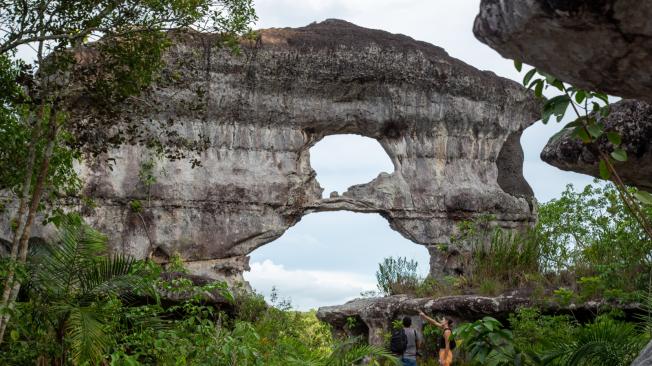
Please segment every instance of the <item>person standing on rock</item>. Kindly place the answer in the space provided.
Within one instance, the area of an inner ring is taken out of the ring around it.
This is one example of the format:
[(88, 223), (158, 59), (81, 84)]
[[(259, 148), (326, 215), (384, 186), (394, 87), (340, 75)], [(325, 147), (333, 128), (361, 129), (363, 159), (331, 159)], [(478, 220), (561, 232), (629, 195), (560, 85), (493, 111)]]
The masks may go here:
[(406, 340), (406, 344), (405, 351), (401, 354), (401, 359), (403, 366), (416, 366), (417, 352), (421, 344), (421, 339), (419, 335), (415, 329), (411, 327), (412, 323), (412, 318), (405, 316), (402, 321), (403, 326), (402, 333)]
[(439, 321), (429, 317), (421, 311), (419, 311), (420, 317), (429, 323), (438, 327), (443, 331), (442, 335), (438, 338), (439, 362), (441, 366), (451, 366), (453, 359), (453, 355), (452, 351), (456, 345), (455, 341), (451, 338), (452, 332), (451, 328), (454, 322), (445, 318)]

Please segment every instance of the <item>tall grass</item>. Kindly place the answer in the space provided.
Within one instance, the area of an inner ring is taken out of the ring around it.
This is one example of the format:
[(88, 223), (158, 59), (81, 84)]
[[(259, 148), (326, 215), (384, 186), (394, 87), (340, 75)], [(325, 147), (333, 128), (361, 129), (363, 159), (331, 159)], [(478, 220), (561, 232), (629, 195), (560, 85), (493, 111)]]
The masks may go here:
[(470, 266), (471, 270), (470, 276), (472, 283), (479, 286), (492, 280), (508, 288), (518, 287), (528, 282), (532, 277), (540, 274), (541, 246), (533, 233), (529, 232), (525, 233), (511, 232), (500, 229), (494, 229), (488, 242), (480, 240), (473, 243)]

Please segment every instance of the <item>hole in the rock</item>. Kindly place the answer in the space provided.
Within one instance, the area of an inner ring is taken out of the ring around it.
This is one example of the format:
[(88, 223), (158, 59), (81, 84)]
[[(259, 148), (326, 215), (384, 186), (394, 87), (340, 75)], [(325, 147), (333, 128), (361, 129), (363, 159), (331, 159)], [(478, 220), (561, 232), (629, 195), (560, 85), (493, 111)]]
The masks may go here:
[(386, 257), (404, 257), (418, 261), (419, 276), (426, 276), (429, 271), (429, 255), (426, 247), (413, 243), (390, 228), (388, 222), (378, 214), (365, 214), (342, 211), (310, 214), (304, 217), (298, 224), (291, 228), (280, 238), (255, 250), (250, 256), (251, 271), (244, 274), (245, 278), (257, 292), (264, 294), (269, 301), (273, 286), (278, 290), (277, 295), (282, 299), (290, 299), (294, 309), (305, 310), (330, 305), (337, 305), (360, 296), (361, 292), (377, 290), (375, 276), (379, 263)]
[(371, 138), (350, 134), (344, 135), (334, 135), (325, 137), (310, 149), (310, 160), (312, 168), (316, 171), (318, 181), (324, 190), (323, 197), (328, 197), (332, 191), (340, 194), (347, 190), (350, 186), (367, 183), (375, 178), (382, 172), (390, 173), (394, 171), (394, 166), (389, 157), (378, 141)]

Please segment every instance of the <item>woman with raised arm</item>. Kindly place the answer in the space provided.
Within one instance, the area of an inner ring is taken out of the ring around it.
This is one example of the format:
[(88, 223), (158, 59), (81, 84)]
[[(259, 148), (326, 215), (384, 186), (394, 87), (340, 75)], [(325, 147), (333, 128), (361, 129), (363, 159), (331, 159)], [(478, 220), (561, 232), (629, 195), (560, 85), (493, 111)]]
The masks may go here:
[(419, 314), (422, 319), (433, 325), (438, 327), (443, 330), (442, 336), (439, 337), (438, 342), (438, 346), (439, 362), (441, 366), (451, 366), (453, 359), (453, 355), (452, 350), (456, 347), (453, 345), (451, 345), (451, 339), (452, 332), (451, 327), (453, 322), (445, 318), (438, 320), (431, 318), (421, 311), (419, 311)]

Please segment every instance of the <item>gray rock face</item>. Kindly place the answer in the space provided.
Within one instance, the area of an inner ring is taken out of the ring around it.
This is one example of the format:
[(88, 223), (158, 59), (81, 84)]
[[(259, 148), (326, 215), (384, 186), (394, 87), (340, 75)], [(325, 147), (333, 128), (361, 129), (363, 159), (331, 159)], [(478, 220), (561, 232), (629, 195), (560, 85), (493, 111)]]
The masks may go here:
[[(652, 106), (646, 103), (632, 100), (623, 100), (612, 105), (610, 115), (602, 120), (608, 130), (618, 131), (622, 137), (623, 147), (628, 152), (628, 160), (622, 163), (616, 162), (617, 170), (626, 184), (633, 185), (652, 192)], [(541, 153), (541, 159), (550, 164), (564, 170), (578, 172), (599, 177), (599, 157), (579, 140), (571, 135), (570, 131), (565, 131), (550, 140)], [(603, 151), (612, 151), (612, 146), (604, 136), (599, 142)]]
[(648, 366), (652, 365), (652, 342), (650, 342), (641, 352), (637, 358), (636, 358), (632, 364), (632, 366)]
[[(476, 69), (448, 56), (443, 49), (403, 36), (361, 28), (343, 21), (330, 20), (303, 28), (262, 30), (258, 41), (243, 44), (242, 55), (236, 56), (216, 46), (214, 36), (195, 33), (178, 35), (165, 57), (166, 64), (163, 76), (150, 91), (125, 103), (115, 119), (148, 122), (151, 134), (161, 134), (161, 126), (193, 141), (207, 136), (210, 142), (200, 157), (202, 165), (193, 169), (186, 162), (162, 160), (156, 170), (157, 180), (148, 190), (139, 177), (139, 171), (152, 154), (140, 144), (125, 144), (101, 157), (116, 161), (111, 170), (102, 163), (88, 161), (80, 168), (85, 179), (85, 193), (94, 198), (97, 207), (86, 209), (87, 219), (109, 235), (113, 248), (142, 258), (150, 255), (164, 262), (177, 252), (195, 274), (236, 278), (248, 267), (248, 253), (282, 235), (291, 226), (311, 212), (342, 210), (382, 214), (393, 228), (412, 241), (428, 246), (433, 258), (431, 271), (435, 274), (452, 270), (450, 257), (464, 248), (452, 248), (446, 253), (437, 251), (435, 244), (448, 242), (458, 223), (482, 214), (494, 214), (496, 225), (510, 229), (523, 229), (535, 221), (536, 209), (531, 190), (522, 176), (522, 152), (518, 136), (539, 117), (539, 105), (533, 96), (516, 83)], [(381, 174), (370, 183), (354, 186), (340, 196), (324, 197), (309, 160), (309, 148), (326, 135), (353, 133), (378, 139), (396, 168), (391, 174)], [(129, 208), (132, 200), (140, 200), (144, 208), (140, 214)]]
[(652, 50), (652, 3), (646, 1), (626, 0), (482, 0), (479, 14), (474, 23), (474, 32), (477, 38), (497, 51), (504, 57), (524, 61), (565, 81), (587, 89), (603, 91), (613, 95), (644, 100), (652, 102)]
[[(323, 307), (318, 310), (317, 317), (331, 325), (336, 333), (359, 335), (367, 335), (370, 344), (383, 345), (385, 334), (391, 331), (392, 321), (408, 316), (412, 318), (412, 323), (414, 328), (421, 332), (423, 322), (418, 315), (418, 311), (423, 311), (431, 315), (444, 316), (452, 320), (456, 323), (474, 321), (485, 316), (490, 316), (503, 320), (520, 308), (538, 305), (544, 314), (571, 314), (577, 319), (585, 320), (594, 318), (606, 305), (619, 308), (631, 316), (642, 311), (640, 304), (610, 304), (593, 301), (581, 304), (573, 304), (563, 307), (553, 303), (535, 304), (530, 296), (516, 294), (491, 297), (473, 295), (448, 296), (437, 298), (411, 298), (405, 295), (400, 295), (378, 298), (366, 298), (352, 300), (343, 305)], [(350, 319), (355, 319), (359, 324), (352, 329), (348, 326)]]

